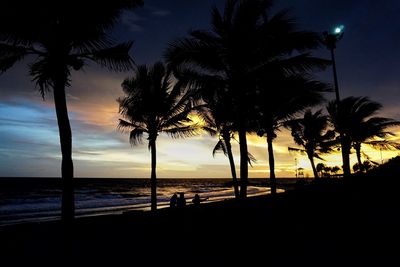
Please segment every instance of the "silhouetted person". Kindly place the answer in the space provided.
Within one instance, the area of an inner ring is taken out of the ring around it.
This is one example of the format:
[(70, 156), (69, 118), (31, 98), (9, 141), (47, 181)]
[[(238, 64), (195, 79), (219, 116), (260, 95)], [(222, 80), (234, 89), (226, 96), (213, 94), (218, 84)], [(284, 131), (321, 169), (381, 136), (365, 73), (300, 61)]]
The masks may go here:
[(186, 206), (186, 200), (184, 196), (184, 193), (182, 192), (179, 193), (179, 198), (177, 200), (177, 207), (182, 208)]
[(195, 194), (194, 198), (192, 200), (193, 205), (195, 206), (199, 206), (201, 204), (199, 203), (206, 200), (209, 198), (205, 198), (201, 199), (199, 195), (200, 194)]
[(200, 196), (197, 194), (195, 194), (194, 198), (192, 200), (193, 205), (195, 206), (199, 206), (200, 204)]
[(175, 208), (177, 206), (177, 202), (178, 198), (176, 193), (174, 193), (170, 200), (170, 206), (171, 208)]

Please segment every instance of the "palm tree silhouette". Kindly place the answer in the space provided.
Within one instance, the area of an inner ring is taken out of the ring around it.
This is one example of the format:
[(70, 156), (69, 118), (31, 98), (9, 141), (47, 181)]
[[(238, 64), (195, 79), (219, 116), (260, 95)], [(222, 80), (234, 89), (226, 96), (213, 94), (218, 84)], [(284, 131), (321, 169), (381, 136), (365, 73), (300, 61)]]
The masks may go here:
[(133, 68), (133, 62), (128, 53), (133, 43), (131, 42), (116, 44), (107, 33), (112, 27), (123, 10), (130, 9), (142, 5), (142, 0), (117, 0), (112, 2), (96, 2), (96, 12), (93, 12), (93, 4), (76, 0), (51, 2), (42, 0), (36, 1), (25, 1), (23, 6), (17, 1), (8, 1), (2, 4), (0, 23), (0, 73), (4, 72), (11, 68), (15, 63), (27, 57), (34, 62), (29, 65), (30, 73), (43, 98), (52, 88), (54, 95), (54, 100), (59, 130), (62, 158), (61, 170), (63, 183), (62, 202), (62, 219), (69, 222), (74, 216), (73, 168), (72, 153), (72, 134), (68, 114), (65, 93), (65, 88), (71, 85), (71, 70), (77, 71), (82, 69), (87, 61), (91, 61), (115, 71), (125, 71)]
[(151, 210), (157, 210), (157, 199), (156, 190), (157, 186), (156, 173), (156, 141), (159, 133), (164, 132), (174, 138), (192, 136), (197, 133), (198, 126), (188, 117), (190, 113), (197, 109), (201, 109), (203, 105), (197, 105), (193, 98), (193, 94), (189, 92), (182, 94), (182, 84), (178, 82), (173, 86), (173, 82), (171, 73), (167, 72), (163, 64), (159, 62), (149, 68), (144, 65), (138, 66), (135, 72), (134, 77), (125, 79), (122, 85), (123, 90), (126, 96), (118, 99), (120, 109), (119, 111), (123, 118), (119, 120), (118, 128), (123, 131), (130, 130), (130, 144), (135, 145), (142, 143), (143, 134), (147, 133), (148, 146), (151, 152)]
[(326, 167), (324, 163), (318, 163), (316, 166), (316, 171), (321, 175), (318, 177), (322, 177), (323, 175), (323, 173)]
[(234, 193), (236, 198), (240, 198), (239, 184), (237, 178), (235, 162), (233, 157), (231, 140), (234, 139), (234, 132), (232, 127), (233, 125), (232, 123), (227, 121), (227, 119), (224, 115), (226, 110), (219, 103), (210, 103), (206, 106), (209, 107), (203, 111), (201, 115), (206, 125), (202, 128), (212, 135), (218, 135), (218, 141), (215, 146), (212, 153), (214, 157), (217, 152), (223, 152), (224, 155), (227, 156), (229, 161), (232, 179), (232, 185), (234, 189)]
[(311, 110), (307, 110), (302, 118), (292, 120), (287, 122), (285, 126), (289, 128), (296, 144), (303, 148), (289, 148), (289, 150), (304, 153), (307, 155), (310, 161), (315, 178), (319, 178), (317, 169), (314, 162), (314, 158), (323, 159), (318, 155), (321, 153), (327, 153), (331, 151), (331, 147), (333, 144), (335, 133), (333, 130), (327, 130), (328, 122), (327, 116), (323, 115), (321, 109), (313, 114)]
[(364, 171), (364, 166), (361, 159), (361, 147), (363, 143), (380, 149), (400, 149), (400, 144), (386, 139), (387, 137), (396, 135), (389, 131), (388, 128), (400, 125), (400, 122), (389, 118), (379, 117), (374, 116), (382, 109), (382, 105), (377, 102), (371, 100), (367, 97), (349, 97), (340, 101), (337, 109), (334, 102), (330, 102), (327, 107), (332, 123), (337, 131), (343, 131), (344, 139), (345, 140), (344, 145), (345, 159), (347, 163), (342, 165), (350, 167), (350, 162), (349, 157), (352, 146), (356, 151), (357, 158), (360, 171)]
[[(232, 148), (231, 140), (236, 140), (234, 135), (235, 135), (233, 128), (232, 129), (233, 124), (228, 122), (222, 123), (217, 122), (211, 118), (206, 120), (208, 126), (202, 128), (204, 129), (213, 135), (217, 134), (219, 139), (213, 150), (213, 157), (218, 152), (223, 152), (224, 155), (227, 156), (230, 164), (231, 173), (232, 177), (232, 185), (234, 189), (234, 193), (236, 198), (240, 198), (239, 184), (236, 173), (236, 169), (233, 155)], [(248, 163), (250, 166), (257, 161), (255, 157), (248, 151)]]
[[(305, 50), (319, 44), (317, 35), (307, 32), (293, 32), (292, 21), (286, 20), (285, 11), (270, 18), (266, 15), (273, 4), (273, 0), (245, 0), (241, 1), (227, 0), (222, 14), (215, 6), (212, 10), (212, 27), (211, 31), (203, 30), (190, 31), (190, 36), (173, 42), (167, 50), (165, 55), (169, 64), (173, 68), (185, 66), (201, 75), (193, 75), (194, 78), (205, 77), (209, 80), (217, 81), (221, 86), (211, 87), (217, 90), (216, 94), (228, 95), (232, 100), (231, 111), (234, 118), (235, 128), (238, 132), (240, 151), (240, 176), (241, 188), (240, 193), (242, 197), (246, 197), (247, 193), (248, 173), (248, 154), (246, 134), (251, 130), (252, 126), (250, 119), (254, 114), (253, 110), (256, 91), (257, 80), (271, 70), (271, 66), (283, 68), (289, 72), (297, 70), (305, 70), (317, 65), (325, 65), (327, 61), (316, 59), (306, 53), (294, 56), (289, 60), (279, 61), (284, 54), (293, 52), (292, 46), (296, 45), (299, 50)], [(201, 84), (203, 84), (204, 79), (199, 78)], [(289, 31), (294, 34), (282, 34)], [(281, 23), (283, 19), (288, 23)], [(277, 64), (268, 64), (273, 62)]]
[(294, 117), (298, 113), (321, 102), (323, 99), (322, 93), (331, 89), (325, 84), (314, 80), (307, 76), (297, 75), (293, 75), (289, 76), (285, 75), (276, 74), (269, 78), (266, 76), (260, 85), (259, 102), (257, 107), (259, 114), (255, 114), (255, 117), (258, 118), (256, 127), (258, 136), (266, 136), (268, 149), (268, 153), (270, 173), (270, 178), (271, 194), (275, 196), (276, 192), (275, 160), (274, 157), (273, 142), (277, 136), (277, 133), (286, 122)]
[[(236, 129), (235, 128), (234, 117), (231, 109), (232, 107), (232, 98), (222, 90), (215, 90), (216, 87), (221, 85), (219, 81), (207, 76), (196, 73), (186, 70), (180, 70), (178, 75), (180, 76), (180, 81), (191, 87), (193, 91), (200, 92), (201, 100), (206, 103), (205, 108), (197, 114), (202, 117), (205, 124), (202, 128), (213, 136), (217, 134), (219, 139), (213, 150), (213, 157), (218, 152), (223, 152), (225, 156), (227, 156), (229, 160), (232, 178), (232, 185), (234, 189), (235, 198), (240, 198), (239, 183), (237, 179), (236, 170), (232, 149), (231, 141), (233, 140), (237, 141), (235, 138)], [(248, 152), (248, 162), (252, 167), (252, 163), (256, 161), (255, 157)], [(196, 75), (195, 79), (192, 78)]]

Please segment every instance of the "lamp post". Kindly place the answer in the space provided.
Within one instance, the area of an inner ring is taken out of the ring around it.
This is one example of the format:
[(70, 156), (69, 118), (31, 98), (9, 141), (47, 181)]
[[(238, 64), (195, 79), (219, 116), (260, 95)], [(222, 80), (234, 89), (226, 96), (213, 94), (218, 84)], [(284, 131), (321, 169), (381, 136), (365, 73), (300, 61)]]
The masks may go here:
[[(323, 32), (323, 41), (327, 48), (330, 50), (333, 70), (334, 81), (334, 85), (336, 100), (336, 112), (340, 114), (339, 108), (340, 98), (338, 82), (336, 66), (335, 55), (336, 44), (339, 40), (343, 38), (344, 32), (344, 25), (340, 25), (335, 27), (330, 31)], [(344, 177), (348, 177), (351, 173), (350, 168), (350, 162), (348, 153), (350, 153), (350, 149), (346, 143), (345, 140), (346, 137), (343, 132), (339, 132), (342, 151), (343, 169)]]
[(327, 31), (323, 32), (323, 34), (324, 40), (323, 38), (324, 43), (331, 53), (331, 57), (333, 70), (334, 80), (334, 84), (336, 99), (337, 104), (339, 103), (340, 99), (338, 82), (336, 66), (335, 55), (334, 50), (335, 52), (336, 46), (336, 42), (343, 38), (344, 32), (344, 27), (345, 26), (342, 25), (335, 27), (330, 31)]

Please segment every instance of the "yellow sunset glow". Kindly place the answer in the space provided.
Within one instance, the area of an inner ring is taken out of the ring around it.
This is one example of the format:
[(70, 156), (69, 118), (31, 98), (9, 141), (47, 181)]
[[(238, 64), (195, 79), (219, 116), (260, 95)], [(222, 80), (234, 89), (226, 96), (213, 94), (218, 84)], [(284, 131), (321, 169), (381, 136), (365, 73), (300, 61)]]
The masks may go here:
[[(82, 89), (96, 87), (102, 98), (92, 98), (90, 93), (81, 95), (79, 99), (72, 96), (68, 99), (71, 113), (75, 114), (72, 123), (72, 129), (78, 123), (91, 126), (79, 135), (75, 134), (74, 156), (77, 166), (95, 165), (97, 169), (83, 170), (77, 167), (78, 175), (84, 176), (99, 172), (103, 175), (109, 177), (150, 177), (150, 156), (145, 135), (142, 144), (132, 147), (129, 142), (129, 134), (119, 132), (116, 128), (119, 116), (118, 111), (118, 103), (114, 100), (123, 95), (120, 83), (122, 77), (106, 78), (92, 74), (90, 78), (80, 74), (87, 81), (91, 81), (89, 85), (82, 84)], [(163, 134), (160, 135), (157, 141), (157, 174), (159, 178), (178, 177), (187, 178), (222, 177), (231, 178), (228, 158), (218, 152), (214, 158), (211, 153), (218, 140), (217, 136), (211, 137), (206, 132), (202, 132), (194, 137), (183, 139), (173, 139)], [(313, 177), (310, 162), (306, 156), (288, 151), (288, 147), (296, 147), (288, 130), (282, 128), (273, 144), (275, 160), (275, 170), (277, 177), (295, 177), (296, 168), (303, 168), (305, 177)], [(249, 170), (249, 176), (253, 178), (264, 178), (269, 177), (269, 168), (266, 139), (253, 134), (248, 134), (248, 150), (257, 160)], [(380, 151), (364, 145), (361, 150), (373, 161), (380, 163), (398, 155), (398, 151)], [(342, 166), (340, 150), (327, 155), (321, 155), (326, 161), (316, 160), (316, 164), (321, 162), (328, 166)], [(236, 137), (232, 142), (232, 148), (238, 176), (240, 159), (239, 154), (239, 148)], [(191, 120), (199, 125), (205, 124), (199, 116), (191, 115)], [(93, 143), (84, 143), (84, 149), (79, 141), (83, 138), (91, 138)], [(357, 162), (355, 152), (351, 156), (351, 166)], [(400, 129), (395, 129), (396, 134), (400, 135)], [(399, 137), (394, 137), (393, 141), (399, 141)], [(103, 142), (103, 135), (108, 135)]]

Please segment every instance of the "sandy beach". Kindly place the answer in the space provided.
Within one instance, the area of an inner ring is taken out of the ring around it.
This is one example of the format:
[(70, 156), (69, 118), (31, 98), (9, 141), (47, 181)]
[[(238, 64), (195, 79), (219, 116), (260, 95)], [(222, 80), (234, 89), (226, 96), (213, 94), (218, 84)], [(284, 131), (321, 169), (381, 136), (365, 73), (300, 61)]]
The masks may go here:
[(204, 204), (199, 207), (189, 206), (181, 210), (162, 209), (156, 212), (133, 212), (122, 215), (96, 217), (77, 219), (71, 227), (65, 227), (59, 222), (53, 222), (19, 225), (0, 228), (2, 262), (10, 262), (6, 266), (18, 266), (37, 263), (58, 266), (80, 263), (87, 263), (91, 266), (103, 265), (118, 266), (156, 266), (161, 264), (165, 266), (310, 266), (363, 266), (371, 264), (378, 266), (395, 266), (399, 260), (396, 245), (399, 235), (400, 220), (397, 214), (399, 197), (394, 186), (398, 184), (394, 179), (387, 179), (378, 191), (374, 186), (374, 178), (361, 177), (350, 180), (334, 180), (315, 183), (281, 194), (274, 200), (269, 196), (254, 197), (242, 202), (234, 200)]

